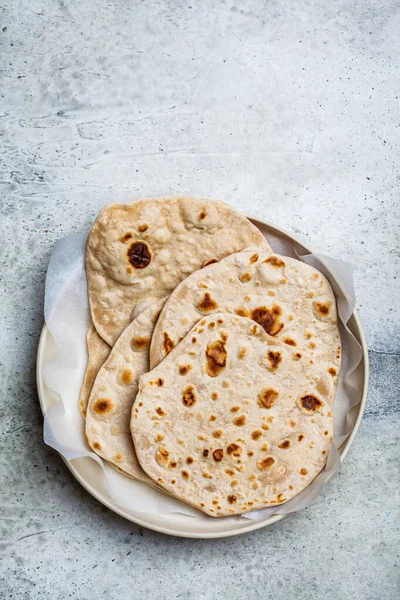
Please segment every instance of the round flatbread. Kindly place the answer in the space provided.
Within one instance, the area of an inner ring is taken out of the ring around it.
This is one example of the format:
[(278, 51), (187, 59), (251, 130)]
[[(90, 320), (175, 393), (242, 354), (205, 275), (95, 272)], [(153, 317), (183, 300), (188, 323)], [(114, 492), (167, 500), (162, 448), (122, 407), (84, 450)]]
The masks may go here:
[(91, 448), (101, 457), (107, 460), (121, 471), (136, 479), (152, 485), (152, 480), (144, 473), (139, 464), (136, 456), (130, 432), (130, 420), (132, 405), (137, 394), (139, 377), (149, 370), (149, 349), (152, 332), (160, 311), (166, 299), (164, 299), (159, 301), (141, 313), (135, 320), (131, 322), (114, 345), (107, 360), (100, 369), (93, 385), (87, 409), (86, 422), (86, 437)]
[(257, 246), (267, 251), (271, 249), (260, 231), (246, 218), (224, 203), (210, 200), (196, 200), (192, 198), (173, 197), (169, 198), (140, 200), (128, 205), (114, 204), (102, 209), (89, 235), (86, 250), (86, 268), (90, 309), (93, 322), (100, 335), (111, 347), (132, 318), (132, 312), (140, 304), (142, 309), (156, 300), (167, 296), (181, 280), (210, 261), (216, 261), (230, 254), (251, 246)]
[(216, 313), (201, 320), (166, 358), (152, 371), (141, 377), (138, 396), (132, 410), (131, 428), (137, 455), (144, 470), (169, 493), (212, 516), (228, 516), (283, 503), (304, 489), (324, 467), (333, 434), (332, 414), (329, 406), (331, 395), (322, 382), (325, 367), (316, 362), (297, 360), (290, 346), (266, 333), (263, 328), (250, 319), (225, 313)]
[(303, 365), (310, 361), (325, 365), (325, 384), (332, 395), (339, 371), (341, 350), (335, 298), (330, 284), (322, 274), (312, 267), (295, 259), (263, 252), (246, 250), (232, 255), (189, 276), (174, 290), (162, 311), (153, 335), (150, 354), (150, 364), (153, 369), (203, 316), (223, 311), (249, 317), (261, 325), (267, 333), (285, 343), (294, 357)]
[(79, 409), (84, 419), (86, 416), (87, 405), (94, 381), (98, 373), (100, 368), (110, 354), (111, 348), (98, 334), (94, 326), (91, 324), (86, 337), (88, 356), (88, 361), (83, 383), (81, 388), (79, 402)]

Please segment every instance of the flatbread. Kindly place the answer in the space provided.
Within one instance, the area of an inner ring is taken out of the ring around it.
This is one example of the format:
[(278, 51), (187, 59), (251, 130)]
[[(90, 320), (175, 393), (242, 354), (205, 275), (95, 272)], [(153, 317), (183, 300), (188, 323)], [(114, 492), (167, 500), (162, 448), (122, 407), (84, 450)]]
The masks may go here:
[(210, 200), (196, 200), (192, 198), (172, 197), (168, 198), (140, 200), (131, 204), (113, 204), (102, 209), (88, 238), (86, 252), (86, 268), (90, 309), (93, 322), (100, 335), (111, 347), (132, 318), (132, 311), (144, 302), (141, 310), (155, 301), (168, 295), (181, 280), (208, 261), (214, 261), (250, 246), (257, 246), (269, 252), (270, 247), (261, 233), (251, 222), (224, 203)]
[(325, 368), (315, 361), (297, 361), (290, 346), (266, 333), (263, 328), (250, 319), (225, 313), (216, 313), (201, 320), (157, 368), (141, 377), (138, 394), (132, 412), (132, 433), (137, 455), (144, 470), (169, 493), (213, 516), (228, 516), (283, 503), (302, 491), (324, 467), (333, 435), (333, 421), (329, 404), (332, 398), (325, 385), (321, 385)]
[(339, 372), (341, 347), (338, 327), (335, 297), (328, 281), (321, 273), (312, 267), (293, 258), (246, 250), (232, 255), (189, 276), (172, 293), (161, 314), (153, 335), (150, 354), (151, 369), (155, 367), (203, 316), (222, 311), (250, 317), (263, 326), (267, 333), (283, 341), (295, 357), (304, 365), (311, 360), (326, 365), (325, 384), (332, 393)]
[(86, 416), (87, 405), (92, 387), (99, 370), (109, 355), (111, 348), (98, 334), (94, 326), (91, 325), (87, 334), (86, 339), (88, 354), (88, 361), (83, 383), (81, 388), (79, 402), (79, 409), (84, 419)]
[(130, 422), (131, 410), (138, 388), (139, 377), (149, 369), (149, 350), (151, 334), (165, 299), (162, 299), (144, 311), (133, 321), (129, 325), (116, 342), (107, 360), (100, 369), (93, 385), (87, 409), (86, 424), (86, 435), (89, 445), (99, 456), (108, 461), (119, 470), (133, 478), (151, 485), (154, 484), (142, 470), (137, 460), (130, 432)]

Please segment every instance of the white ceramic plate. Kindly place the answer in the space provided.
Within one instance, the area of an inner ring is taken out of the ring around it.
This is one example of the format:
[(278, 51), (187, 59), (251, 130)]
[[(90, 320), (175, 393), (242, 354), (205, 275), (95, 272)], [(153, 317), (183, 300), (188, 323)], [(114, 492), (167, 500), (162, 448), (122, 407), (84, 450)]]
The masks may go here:
[[(239, 520), (233, 521), (228, 518), (214, 519), (206, 515), (196, 518), (181, 514), (161, 514), (155, 515), (127, 509), (117, 504), (109, 495), (100, 466), (88, 456), (67, 461), (63, 459), (65, 463), (74, 476), (88, 492), (103, 504), (119, 515), (137, 524), (162, 533), (183, 537), (196, 538), (220, 538), (249, 532), (269, 525), (282, 519), (285, 515), (276, 515), (260, 521)], [(354, 311), (349, 323), (349, 327), (356, 338), (362, 346), (363, 358), (355, 373), (360, 390), (359, 404), (353, 408), (356, 418), (352, 433), (342, 445), (339, 450), (343, 462), (353, 442), (365, 409), (368, 383), (369, 367), (366, 342), (359, 318)], [(40, 403), (43, 414), (57, 401), (56, 395), (43, 381), (43, 366), (55, 356), (57, 348), (48, 329), (44, 326), (41, 333), (37, 357), (37, 384)], [(263, 232), (280, 236), (298, 244), (304, 252), (311, 252), (295, 238), (282, 230), (264, 221), (251, 219), (254, 224)]]

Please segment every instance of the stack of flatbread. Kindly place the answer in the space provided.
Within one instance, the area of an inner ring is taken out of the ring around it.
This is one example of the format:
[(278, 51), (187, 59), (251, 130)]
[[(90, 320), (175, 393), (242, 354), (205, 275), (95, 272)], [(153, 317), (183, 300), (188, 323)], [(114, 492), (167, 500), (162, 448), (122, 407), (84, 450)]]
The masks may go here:
[(128, 205), (114, 204), (102, 209), (87, 240), (86, 267), (92, 324), (87, 335), (88, 363), (79, 401), (90, 448), (122, 473), (176, 497), (214, 517), (233, 515), (284, 503), (308, 486), (324, 467), (333, 437), (332, 405), (341, 362), (341, 349), (334, 293), (324, 275), (299, 260), (275, 254), (259, 230), (250, 221), (222, 202), (177, 197), (141, 200)]

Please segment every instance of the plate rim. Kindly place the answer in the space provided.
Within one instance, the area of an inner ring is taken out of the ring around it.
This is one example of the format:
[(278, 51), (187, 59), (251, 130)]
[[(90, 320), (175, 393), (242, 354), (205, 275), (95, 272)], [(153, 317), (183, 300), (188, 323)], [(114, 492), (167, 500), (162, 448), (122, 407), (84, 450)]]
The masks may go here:
[[(101, 503), (115, 513), (133, 523), (157, 532), (178, 537), (197, 539), (216, 539), (244, 534), (274, 524), (288, 515), (274, 515), (263, 520), (250, 522), (248, 526), (238, 528), (232, 527), (232, 531), (189, 532), (150, 522), (140, 515), (146, 514), (136, 510), (138, 516), (129, 514), (111, 499), (107, 498), (86, 481), (72, 461), (69, 461), (58, 452), (63, 461), (69, 470), (82, 487)], [(350, 318), (354, 319), (359, 338), (357, 338), (362, 348), (362, 361), (364, 370), (362, 394), (356, 421), (350, 434), (344, 443), (340, 456), (340, 464), (346, 458), (360, 426), (365, 410), (368, 390), (369, 374), (369, 360), (367, 343), (358, 313), (355, 309)], [(48, 335), (52, 335), (44, 322), (40, 335), (36, 360), (36, 379), (39, 401), (42, 413), (44, 418), (47, 411), (47, 406), (45, 400), (46, 393), (43, 378), (44, 356)], [(307, 251), (311, 253), (310, 249), (290, 233), (280, 227), (258, 217), (247, 215), (245, 216), (255, 224), (259, 223), (268, 228), (277, 231), (283, 236), (295, 242)], [(328, 477), (327, 481), (334, 475)]]

